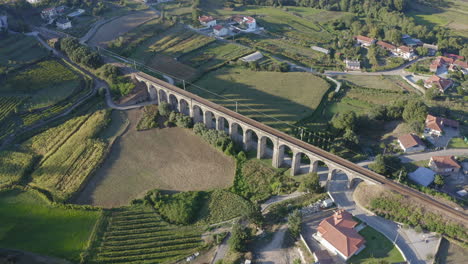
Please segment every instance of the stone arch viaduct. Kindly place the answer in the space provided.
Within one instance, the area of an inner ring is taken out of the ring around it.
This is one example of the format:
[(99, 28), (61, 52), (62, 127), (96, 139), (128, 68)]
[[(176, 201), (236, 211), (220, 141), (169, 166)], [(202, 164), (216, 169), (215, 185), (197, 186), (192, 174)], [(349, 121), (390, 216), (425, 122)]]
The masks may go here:
[(271, 158), (273, 167), (291, 167), (290, 171), (292, 176), (302, 173), (317, 172), (319, 162), (323, 162), (328, 168), (328, 181), (332, 178), (334, 174), (340, 171), (348, 176), (348, 182), (350, 186), (357, 180), (363, 180), (375, 184), (380, 184), (379, 179), (369, 177), (350, 168), (350, 164), (358, 166), (354, 164), (272, 128), (237, 113), (165, 82), (143, 73), (135, 73), (134, 78), (141, 82), (145, 83), (152, 101), (163, 102), (169, 103), (175, 111), (188, 115), (193, 118), (194, 123), (202, 122), (209, 128), (225, 131), (232, 139), (243, 146), (244, 150), (249, 151), (256, 150), (257, 158)]
[(223, 130), (235, 141), (241, 144), (245, 150), (256, 150), (258, 158), (271, 158), (273, 167), (287, 166), (291, 168), (291, 175), (317, 171), (318, 163), (323, 162), (328, 168), (327, 182), (332, 178), (334, 174), (341, 171), (347, 175), (349, 188), (358, 180), (362, 180), (372, 184), (382, 184), (405, 195), (409, 195), (420, 199), (450, 213), (458, 219), (467, 219), (465, 214), (445, 204), (441, 203), (422, 193), (388, 179), (383, 176), (293, 137), (219, 105), (142, 72), (132, 74), (135, 79), (146, 84), (147, 89), (152, 101), (169, 103), (173, 110), (191, 116), (195, 123), (202, 122), (209, 128)]

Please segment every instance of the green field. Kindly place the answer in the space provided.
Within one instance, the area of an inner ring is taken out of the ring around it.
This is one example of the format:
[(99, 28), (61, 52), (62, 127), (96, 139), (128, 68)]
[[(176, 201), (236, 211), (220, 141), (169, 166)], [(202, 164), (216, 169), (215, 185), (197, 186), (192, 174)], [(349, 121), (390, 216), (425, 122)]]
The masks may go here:
[[(293, 123), (312, 114), (320, 103), (324, 94), (326, 93), (330, 86), (327, 82), (320, 78), (308, 73), (290, 72), (286, 73), (274, 72), (257, 72), (230, 66), (209, 73), (199, 80), (196, 84), (228, 99), (219, 98), (205, 91), (191, 87), (188, 89), (192, 92), (202, 96), (231, 109), (235, 110), (236, 106), (235, 102), (238, 102), (238, 108), (239, 112), (254, 119), (265, 123), (276, 128), (287, 129), (287, 125), (283, 123)], [(255, 111), (260, 111), (270, 116), (269, 118), (263, 114)], [(282, 121), (275, 120), (271, 118), (276, 118)]]
[(434, 26), (440, 26), (445, 27), (449, 29), (453, 32), (453, 35), (459, 35), (464, 37), (468, 37), (468, 25), (466, 22), (468, 19), (468, 2), (461, 0), (454, 0), (450, 1), (447, 1), (446, 6), (442, 7), (433, 7), (416, 3), (411, 3), (411, 8), (409, 12), (406, 12), (406, 15), (414, 18), (416, 23), (425, 25)]
[(0, 42), (0, 71), (2, 68), (5, 69), (12, 70), (22, 66), (22, 65), (34, 62), (43, 58), (47, 56), (48, 54), (47, 50), (41, 46), (37, 40), (33, 37), (27, 36), (20, 34), (10, 34), (5, 38), (1, 37)]
[(24, 192), (17, 190), (0, 192), (0, 213), (1, 217), (0, 234), (0, 247), (16, 249), (67, 259), (76, 263), (79, 262), (79, 255), (84, 250), (87, 245), (91, 232), (96, 221), (100, 215), (100, 211), (88, 211), (77, 209), (69, 209), (50, 206), (43, 198), (32, 192)]
[(139, 208), (126, 208), (113, 210), (110, 215), (105, 220), (105, 228), (100, 233), (94, 243), (96, 246), (92, 248), (90, 257), (86, 263), (173, 263), (178, 260), (182, 259), (198, 251), (202, 245), (201, 236), (202, 232), (201, 228), (190, 226), (173, 226), (164, 221), (153, 209), (145, 207)]
[(1, 84), (0, 92), (4, 94), (25, 95), (31, 96), (31, 99), (24, 103), (23, 108), (30, 109), (38, 108), (52, 105), (66, 98), (75, 92), (80, 86), (80, 79), (79, 75), (56, 60), (48, 60), (46, 61), (42, 61), (19, 72), (14, 73)]
[(403, 257), (395, 245), (382, 234), (378, 232), (374, 229), (368, 226), (358, 232), (366, 239), (366, 248), (357, 255), (350, 258), (349, 262), (350, 264), (365, 263), (376, 263), (376, 261), (385, 261), (389, 263), (397, 263), (405, 261)]
[[(96, 138), (98, 134), (108, 123), (108, 112), (104, 111), (98, 111), (93, 114), (83, 123), (77, 122), (76, 127), (69, 124), (72, 120), (62, 125), (67, 127), (45, 132), (32, 139), (32, 144), (36, 143), (45, 152), (50, 148), (52, 153), (45, 156), (40, 165), (32, 174), (32, 185), (45, 189), (52, 193), (55, 199), (62, 201), (66, 200), (77, 191), (88, 177), (104, 159), (108, 143)], [(39, 143), (48, 144), (51, 142), (43, 138), (56, 138), (61, 141), (57, 149), (56, 145), (42, 146)], [(64, 134), (70, 135), (68, 138), (58, 138)], [(75, 133), (70, 134), (72, 130)]]

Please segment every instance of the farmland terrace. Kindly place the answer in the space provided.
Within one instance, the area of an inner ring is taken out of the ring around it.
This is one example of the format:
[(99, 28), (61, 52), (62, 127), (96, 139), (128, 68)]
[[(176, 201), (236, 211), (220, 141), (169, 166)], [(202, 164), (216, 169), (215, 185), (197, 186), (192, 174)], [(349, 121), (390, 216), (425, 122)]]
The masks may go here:
[[(208, 128), (213, 128), (226, 131), (236, 141), (241, 143), (246, 151), (253, 148), (257, 148), (257, 158), (264, 158), (271, 155), (274, 167), (284, 166), (286, 162), (285, 156), (288, 149), (293, 153), (290, 164), (292, 176), (296, 174), (301, 166), (302, 155), (307, 156), (310, 160), (309, 170), (312, 172), (317, 170), (319, 160), (325, 163), (329, 169), (328, 181), (336, 172), (341, 171), (348, 175), (350, 186), (357, 178), (375, 184), (380, 184), (399, 193), (417, 198), (466, 225), (467, 221), (466, 214), (417, 191), (390, 180), (383, 176), (307, 143), (272, 128), (186, 91), (144, 73), (133, 74), (137, 80), (146, 83), (151, 99), (169, 103), (180, 112), (192, 116), (195, 122), (204, 122)], [(256, 138), (256, 147), (253, 142)], [(268, 144), (274, 148), (269, 149)], [(238, 134), (241, 129), (242, 133)]]

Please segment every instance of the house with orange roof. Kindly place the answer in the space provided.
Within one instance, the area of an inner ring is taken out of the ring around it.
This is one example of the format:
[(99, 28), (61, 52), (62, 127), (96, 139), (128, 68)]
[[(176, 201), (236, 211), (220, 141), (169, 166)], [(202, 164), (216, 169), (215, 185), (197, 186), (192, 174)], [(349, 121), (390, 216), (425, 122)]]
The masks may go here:
[(345, 260), (347, 260), (351, 257), (360, 253), (365, 247), (366, 240), (359, 234), (355, 228), (358, 226), (358, 222), (354, 221), (352, 215), (344, 210), (342, 209), (337, 211), (331, 216), (321, 221), (317, 229), (317, 233), (313, 237), (320, 242), (324, 247), (332, 253), (338, 255)]
[(413, 49), (407, 46), (401, 46), (397, 48), (396, 52), (398, 55), (398, 56), (408, 60), (414, 57), (415, 56), (414, 51)]
[(448, 175), (452, 173), (458, 173), (461, 168), (461, 167), (456, 160), (454, 156), (432, 156), (428, 164), (431, 169), (437, 173), (443, 175)]
[(354, 38), (357, 42), (359, 45), (364, 46), (370, 46), (376, 42), (376, 39), (370, 38), (366, 36), (358, 35), (359, 36), (355, 36)]
[(203, 15), (205, 16), (200, 16), (198, 19), (201, 25), (208, 27), (212, 27), (216, 25), (217, 23), (216, 19), (215, 19), (211, 16), (207, 16)]
[(452, 80), (443, 78), (436, 75), (431, 76), (431, 77), (424, 81), (424, 87), (430, 89), (428, 88), (436, 87), (440, 92), (444, 93), (446, 89), (447, 89), (453, 85), (453, 81)]
[(219, 37), (226, 36), (229, 32), (229, 30), (225, 27), (222, 25), (217, 25), (213, 27), (213, 31), (215, 35)]
[(456, 121), (451, 119), (433, 116), (434, 115), (427, 115), (425, 122), (425, 127), (424, 132), (431, 135), (440, 136), (444, 133), (444, 128), (448, 127), (454, 129), (458, 129), (460, 123)]
[(376, 45), (377, 45), (388, 51), (393, 52), (391, 53), (396, 53), (397, 47), (393, 45), (380, 40), (378, 41), (377, 41)]
[(425, 145), (422, 141), (417, 135), (411, 134), (404, 134), (398, 138), (398, 141), (400, 146), (405, 153), (419, 152), (425, 150)]

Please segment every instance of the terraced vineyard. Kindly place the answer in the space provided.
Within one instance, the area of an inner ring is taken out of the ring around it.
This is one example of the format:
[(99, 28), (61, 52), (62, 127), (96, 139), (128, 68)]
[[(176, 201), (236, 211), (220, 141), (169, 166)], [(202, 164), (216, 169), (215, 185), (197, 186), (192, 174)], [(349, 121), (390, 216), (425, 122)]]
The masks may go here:
[(8, 117), (11, 112), (14, 112), (17, 107), (22, 104), (23, 98), (21, 97), (2, 97), (4, 96), (0, 97), (0, 122), (1, 122)]
[(208, 44), (215, 41), (215, 39), (202, 35), (196, 33), (192, 31), (188, 31), (183, 29), (173, 30), (168, 34), (151, 45), (149, 49), (154, 52), (162, 52), (166, 55), (174, 56), (178, 56), (195, 50)]
[(140, 207), (142, 208), (135, 208), (117, 209), (112, 211), (109, 216), (105, 218), (101, 227), (105, 230), (98, 234), (94, 242), (95, 248), (91, 248), (89, 263), (164, 263), (173, 262), (184, 258), (196, 252), (202, 245), (201, 234), (202, 232), (200, 228), (175, 226), (171, 225), (166, 222), (150, 208)]

